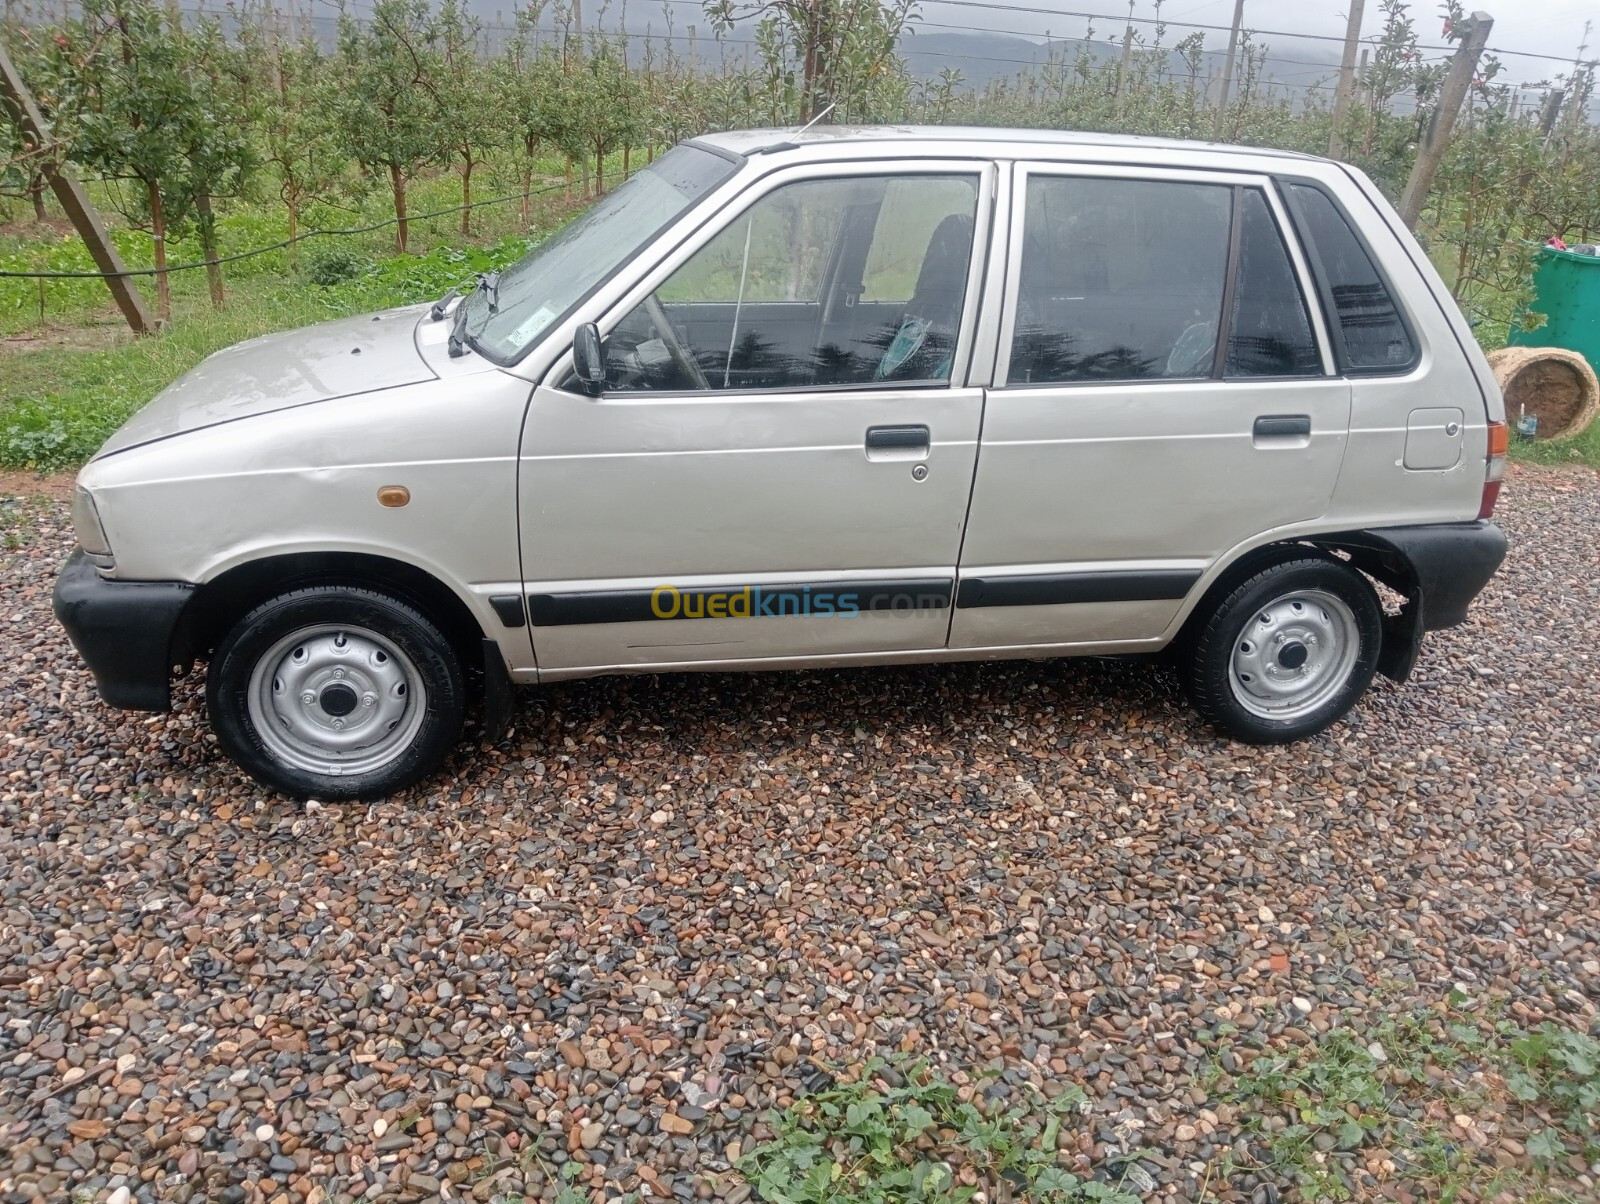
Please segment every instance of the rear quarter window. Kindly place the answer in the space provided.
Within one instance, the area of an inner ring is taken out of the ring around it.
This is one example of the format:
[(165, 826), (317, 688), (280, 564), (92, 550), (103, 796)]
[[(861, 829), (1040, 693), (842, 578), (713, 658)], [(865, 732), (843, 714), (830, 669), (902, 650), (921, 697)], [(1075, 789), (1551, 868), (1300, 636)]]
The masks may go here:
[(1286, 182), (1285, 190), (1298, 232), (1307, 252), (1333, 335), (1335, 356), (1340, 372), (1354, 375), (1401, 374), (1416, 366), (1419, 356), (1416, 340), (1388, 282), (1348, 217), (1326, 192), (1311, 183)]

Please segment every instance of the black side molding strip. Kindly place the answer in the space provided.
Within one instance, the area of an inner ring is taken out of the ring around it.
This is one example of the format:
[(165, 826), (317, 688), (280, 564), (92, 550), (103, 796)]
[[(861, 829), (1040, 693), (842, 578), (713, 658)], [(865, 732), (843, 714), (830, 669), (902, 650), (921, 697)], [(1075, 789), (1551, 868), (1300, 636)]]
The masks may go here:
[(1199, 570), (1139, 570), (965, 578), (960, 582), (956, 604), (961, 609), (992, 606), (1049, 605), (1179, 599), (1185, 598), (1202, 574)]
[(488, 600), (503, 625), (509, 628), (519, 628), (526, 625), (523, 599), (521, 595), (491, 595)]
[(534, 626), (549, 626), (713, 618), (847, 617), (862, 612), (908, 612), (949, 608), (954, 586), (949, 578), (937, 579), (782, 583), (676, 588), (666, 583), (653, 589), (529, 594), (526, 602)]

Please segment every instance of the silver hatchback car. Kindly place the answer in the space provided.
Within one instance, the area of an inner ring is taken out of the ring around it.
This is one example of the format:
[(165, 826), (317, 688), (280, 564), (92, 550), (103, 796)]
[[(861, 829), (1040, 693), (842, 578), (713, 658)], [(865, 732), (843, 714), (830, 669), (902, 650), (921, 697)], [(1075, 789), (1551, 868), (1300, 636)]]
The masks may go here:
[[(454, 745), (474, 704), (491, 732), (505, 723), (512, 686), (599, 674), (1170, 652), (1202, 717), (1236, 739), (1279, 743), (1318, 733), (1351, 709), (1377, 672), (1404, 681), (1427, 631), (1460, 623), (1506, 550), (1491, 517), (1507, 450), (1503, 400), (1449, 292), (1374, 186), (1350, 167), (1316, 158), (1223, 146), (1003, 129), (828, 129), (711, 135), (674, 148), (516, 264), (459, 298), (261, 338), (215, 354), (135, 415), (82, 471), (73, 512), (79, 545), (57, 582), (56, 611), (112, 706), (167, 709), (171, 675), (207, 659), (210, 720), (224, 748), (253, 776), (286, 793), (332, 799), (382, 796), (429, 774)], [(1386, 614), (1374, 580), (1405, 600)]]

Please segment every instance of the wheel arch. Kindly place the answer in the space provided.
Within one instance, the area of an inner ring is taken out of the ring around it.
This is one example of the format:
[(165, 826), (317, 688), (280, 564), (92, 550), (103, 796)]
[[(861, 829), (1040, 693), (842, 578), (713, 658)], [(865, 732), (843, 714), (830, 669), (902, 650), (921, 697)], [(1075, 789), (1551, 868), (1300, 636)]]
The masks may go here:
[(1243, 552), (1214, 577), (1189, 612), (1172, 644), (1175, 649), (1187, 648), (1199, 627), (1203, 625), (1220, 600), (1228, 596), (1238, 584), (1270, 565), (1301, 557), (1319, 556), (1330, 561), (1347, 564), (1401, 595), (1405, 600), (1398, 614), (1384, 613), (1378, 672), (1403, 685), (1413, 669), (1420, 649), (1423, 625), (1418, 576), (1410, 560), (1392, 544), (1365, 531), (1310, 535), (1256, 546)]
[(483, 642), (488, 638), (476, 616), (457, 592), (428, 571), (401, 560), (368, 553), (337, 551), (306, 551), (270, 555), (238, 564), (195, 588), (174, 639), (185, 660), (208, 657), (228, 630), (256, 605), (285, 591), (310, 585), (346, 585), (379, 589), (417, 608), (448, 637), (466, 667), (481, 665)]

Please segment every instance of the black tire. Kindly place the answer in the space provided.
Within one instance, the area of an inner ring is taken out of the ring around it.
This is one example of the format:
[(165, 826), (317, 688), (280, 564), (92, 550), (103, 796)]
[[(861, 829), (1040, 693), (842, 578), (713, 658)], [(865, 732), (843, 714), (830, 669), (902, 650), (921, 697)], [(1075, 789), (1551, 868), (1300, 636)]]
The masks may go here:
[[(465, 686), (461, 662), (447, 637), (416, 608), (382, 593), (352, 586), (319, 585), (289, 591), (258, 605), (233, 626), (214, 653), (208, 672), (207, 694), (212, 726), (225, 752), (253, 778), (292, 797), (332, 800), (371, 800), (400, 791), (431, 774), (459, 740), (464, 720)], [(333, 748), (335, 741), (351, 741), (349, 749)]]
[(1367, 690), (1376, 670), (1382, 641), (1382, 608), (1373, 587), (1357, 570), (1332, 557), (1297, 555), (1257, 571), (1215, 602), (1207, 614), (1198, 615), (1184, 670), (1188, 694), (1202, 718), (1225, 735), (1253, 744), (1288, 743), (1317, 734), (1344, 717)]

